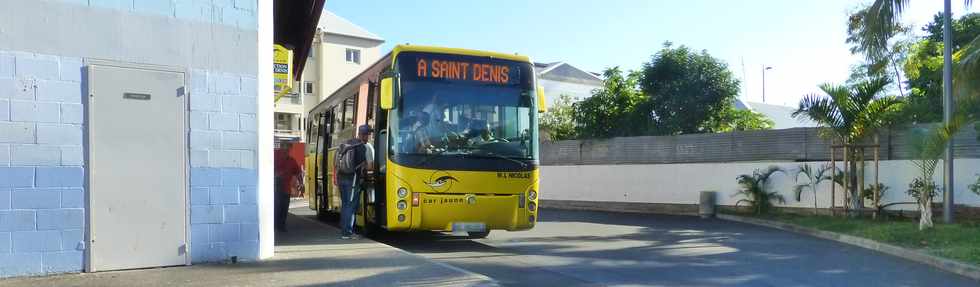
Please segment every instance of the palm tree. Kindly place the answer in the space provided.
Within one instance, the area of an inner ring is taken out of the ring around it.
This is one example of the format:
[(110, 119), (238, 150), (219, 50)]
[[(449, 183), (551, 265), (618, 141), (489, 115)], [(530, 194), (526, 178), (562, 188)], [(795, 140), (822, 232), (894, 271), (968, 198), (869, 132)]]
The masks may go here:
[[(820, 183), (827, 180), (833, 181), (833, 174), (837, 172), (837, 168), (828, 164), (820, 167), (819, 169), (815, 170), (808, 164), (800, 164), (795, 179), (798, 184), (794, 186), (794, 192), (797, 202), (801, 202), (803, 193), (807, 188), (813, 195), (813, 210), (815, 216), (817, 213), (817, 189)], [(809, 181), (805, 183), (799, 183), (800, 175), (805, 176)]]
[[(888, 54), (888, 41), (895, 32), (894, 27), (900, 26), (900, 17), (909, 4), (909, 0), (875, 0), (869, 8), (867, 13), (856, 26), (861, 39), (858, 44), (861, 50), (865, 51), (869, 60), (880, 59)], [(976, 83), (974, 75), (980, 74), (980, 36), (974, 40), (961, 51), (961, 59), (957, 67), (956, 79), (958, 80), (957, 85), (961, 84), (971, 86), (967, 88), (973, 93), (980, 91), (980, 84)], [(970, 6), (973, 0), (964, 0), (965, 5)], [(944, 39), (945, 46), (950, 46), (949, 39)], [(953, 63), (944, 63), (949, 66)], [(950, 17), (947, 13), (944, 17)], [(944, 0), (948, 3), (951, 0)]]
[(782, 169), (776, 166), (770, 166), (764, 170), (755, 170), (752, 175), (744, 174), (737, 177), (737, 182), (742, 188), (733, 195), (735, 196), (742, 195), (747, 198), (736, 201), (736, 207), (743, 202), (749, 205), (755, 214), (763, 214), (768, 213), (772, 206), (771, 200), (776, 200), (781, 203), (785, 203), (785, 199), (777, 192), (769, 192), (768, 189), (770, 176), (778, 172), (783, 172)]
[(912, 163), (918, 168), (920, 173), (909, 186), (908, 193), (917, 200), (920, 215), (919, 228), (921, 230), (933, 227), (932, 216), (932, 199), (940, 189), (933, 180), (933, 176), (941, 158), (945, 152), (946, 145), (967, 119), (962, 115), (955, 118), (947, 124), (931, 129), (921, 128), (913, 129), (910, 138), (910, 145), (914, 156)]
[[(950, 4), (951, 0), (944, 0), (944, 77), (944, 98), (946, 103), (944, 120), (947, 125), (952, 124), (951, 110), (956, 106), (953, 102), (953, 90), (956, 85), (959, 95), (973, 98), (980, 97), (980, 84), (976, 80), (980, 73), (980, 36), (958, 52), (961, 62), (953, 68), (952, 31)], [(879, 58), (887, 50), (889, 34), (898, 21), (900, 16), (908, 5), (909, 0), (875, 0), (864, 19), (859, 33), (867, 40), (861, 42), (862, 48), (868, 52), (869, 59)], [(945, 221), (952, 223), (952, 186), (947, 186), (950, 188), (945, 203)], [(952, 173), (952, 145), (945, 147), (950, 152), (946, 154), (948, 172)], [(952, 177), (948, 177), (944, 185), (952, 185)], [(965, 5), (969, 6), (973, 0), (964, 0)], [(952, 73), (955, 68), (956, 74)]]
[(911, 130), (910, 144), (913, 154), (912, 163), (919, 169), (920, 173), (909, 186), (908, 193), (916, 199), (919, 205), (920, 217), (919, 230), (933, 227), (932, 216), (932, 199), (941, 188), (932, 180), (933, 176), (948, 143), (952, 140), (954, 135), (966, 124), (976, 121), (980, 116), (980, 97), (975, 95), (964, 99), (957, 103), (959, 108), (953, 118), (948, 122), (933, 128), (915, 128)]
[[(851, 202), (851, 206), (855, 208), (861, 206), (860, 186), (864, 185), (863, 181), (859, 184), (856, 171), (863, 176), (863, 159), (859, 158), (856, 153), (850, 152), (847, 146), (857, 143), (880, 128), (890, 125), (894, 117), (903, 107), (903, 102), (894, 96), (877, 97), (889, 83), (888, 79), (879, 77), (850, 86), (824, 84), (819, 87), (827, 96), (813, 95), (807, 95), (801, 101), (797, 110), (793, 113), (794, 117), (806, 116), (815, 122), (827, 128), (827, 134), (840, 142), (844, 145), (845, 154), (844, 163), (849, 167), (846, 175)], [(858, 172), (858, 161), (862, 163)], [(856, 216), (857, 212), (851, 215)]]

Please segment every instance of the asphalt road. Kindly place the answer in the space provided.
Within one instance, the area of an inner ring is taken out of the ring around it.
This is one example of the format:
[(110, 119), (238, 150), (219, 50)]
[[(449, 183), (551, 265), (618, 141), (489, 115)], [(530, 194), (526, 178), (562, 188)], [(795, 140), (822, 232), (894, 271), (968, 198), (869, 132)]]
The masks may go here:
[(704, 220), (694, 217), (549, 210), (542, 210), (540, 223), (532, 230), (523, 232), (494, 232), (486, 239), (472, 240), (440, 233), (389, 233), (376, 236), (375, 240), (445, 263), (491, 277), (506, 286), (576, 286), (636, 285), (653, 286), (980, 286), (978, 282), (920, 264), (854, 247), (777, 230), (718, 220)]

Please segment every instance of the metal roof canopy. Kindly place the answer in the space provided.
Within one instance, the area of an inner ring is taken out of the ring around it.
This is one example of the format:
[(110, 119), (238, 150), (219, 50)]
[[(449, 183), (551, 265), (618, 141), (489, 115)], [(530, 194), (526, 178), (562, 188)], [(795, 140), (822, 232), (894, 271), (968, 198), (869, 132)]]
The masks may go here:
[[(316, 29), (324, 6), (325, 0), (276, 0), (274, 3), (274, 43), (293, 50), (294, 55), (293, 64), (293, 79), (298, 79), (304, 68), (308, 56), (311, 51), (311, 46)], [(266, 47), (270, 49), (273, 47)]]

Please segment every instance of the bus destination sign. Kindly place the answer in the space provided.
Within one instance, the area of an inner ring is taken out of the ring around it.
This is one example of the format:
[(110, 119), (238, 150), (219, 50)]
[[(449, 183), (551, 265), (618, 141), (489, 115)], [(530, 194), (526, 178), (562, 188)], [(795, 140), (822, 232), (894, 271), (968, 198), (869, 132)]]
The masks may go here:
[(510, 76), (510, 66), (495, 64), (432, 59), (416, 58), (416, 76), (419, 78), (428, 78), (452, 80), (469, 80), (494, 84), (508, 84)]
[(452, 55), (430, 54), (414, 54), (408, 55), (401, 55), (399, 59), (402, 76), (415, 80), (429, 80), (442, 81), (465, 82), (473, 84), (506, 85), (524, 85), (521, 75), (525, 73), (525, 69), (529, 71), (529, 66), (523, 69), (520, 63), (504, 60)]

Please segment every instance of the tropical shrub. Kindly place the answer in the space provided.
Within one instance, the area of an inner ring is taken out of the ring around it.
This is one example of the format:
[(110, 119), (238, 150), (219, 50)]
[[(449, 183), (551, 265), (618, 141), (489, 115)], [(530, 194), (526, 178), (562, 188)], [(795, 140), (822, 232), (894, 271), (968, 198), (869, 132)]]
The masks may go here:
[(777, 192), (769, 192), (769, 179), (776, 173), (785, 171), (776, 166), (771, 166), (763, 170), (755, 170), (752, 175), (744, 174), (737, 177), (737, 181), (741, 188), (732, 196), (743, 196), (746, 198), (736, 201), (736, 207), (743, 203), (747, 204), (755, 214), (767, 214), (771, 209), (773, 200), (777, 201), (780, 203), (785, 203), (784, 197)]
[[(875, 185), (867, 185), (862, 191), (862, 197), (868, 200), (875, 200)], [(877, 197), (878, 199), (882, 198), (889, 188), (889, 187), (881, 183), (877, 183)]]
[(869, 185), (862, 190), (862, 196), (866, 201), (871, 201), (873, 206), (875, 210), (875, 217), (876, 219), (882, 209), (882, 205), (881, 200), (890, 188), (882, 183), (878, 183), (875, 185)]
[(939, 192), (940, 188), (933, 180), (916, 177), (909, 185), (907, 192), (912, 197), (917, 199), (918, 206), (920, 210), (920, 220), (919, 229), (922, 230), (933, 227), (932, 214), (932, 205), (933, 199)]
[(978, 176), (976, 183), (970, 185), (969, 187), (971, 191), (979, 195), (980, 195), (980, 174), (977, 174)]
[(915, 198), (919, 204), (920, 216), (919, 230), (922, 230), (933, 227), (932, 216), (932, 200), (938, 187), (932, 179), (940, 160), (944, 153), (946, 145), (963, 124), (964, 120), (963, 116), (957, 116), (949, 123), (933, 128), (916, 128), (911, 130), (910, 145), (913, 155), (912, 163), (918, 168), (920, 173), (909, 186), (908, 194)]
[[(817, 214), (817, 188), (821, 182), (829, 180), (833, 181), (834, 177), (833, 175), (837, 170), (836, 168), (830, 165), (824, 165), (815, 171), (810, 165), (804, 163), (800, 165), (795, 177), (797, 183), (794, 187), (795, 198), (797, 202), (802, 202), (802, 194), (807, 190), (813, 194), (813, 210), (814, 214)], [(801, 174), (808, 180), (806, 183), (799, 183)]]

